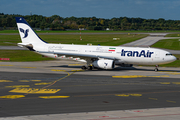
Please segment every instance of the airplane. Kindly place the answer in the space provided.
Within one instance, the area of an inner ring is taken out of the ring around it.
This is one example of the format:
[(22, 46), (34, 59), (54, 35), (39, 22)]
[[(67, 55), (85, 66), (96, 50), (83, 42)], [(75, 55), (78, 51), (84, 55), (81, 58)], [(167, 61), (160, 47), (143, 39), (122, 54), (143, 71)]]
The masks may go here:
[(28, 48), (29, 50), (45, 56), (57, 59), (68, 59), (82, 62), (86, 62), (86, 65), (82, 66), (83, 71), (84, 70), (92, 70), (93, 68), (108, 69), (114, 69), (115, 65), (124, 66), (132, 66), (133, 64), (140, 65), (155, 65), (155, 71), (158, 71), (158, 65), (165, 64), (172, 62), (176, 60), (176, 57), (171, 54), (170, 52), (163, 50), (155, 48), (149, 48), (151, 47), (146, 48), (140, 47), (135, 47), (113, 46), (102, 46), (90, 45), (58, 44), (51, 44), (46, 42), (39, 37), (36, 33), (30, 26), (23, 17), (16, 17), (16, 20), (20, 36), (22, 43), (18, 43), (18, 46)]

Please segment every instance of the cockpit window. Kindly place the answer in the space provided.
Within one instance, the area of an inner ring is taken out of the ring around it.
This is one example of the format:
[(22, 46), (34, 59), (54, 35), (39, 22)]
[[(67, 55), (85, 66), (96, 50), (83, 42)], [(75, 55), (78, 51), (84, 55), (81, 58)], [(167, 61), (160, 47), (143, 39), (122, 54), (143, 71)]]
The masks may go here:
[(172, 56), (172, 54), (171, 53), (167, 53), (166, 56)]

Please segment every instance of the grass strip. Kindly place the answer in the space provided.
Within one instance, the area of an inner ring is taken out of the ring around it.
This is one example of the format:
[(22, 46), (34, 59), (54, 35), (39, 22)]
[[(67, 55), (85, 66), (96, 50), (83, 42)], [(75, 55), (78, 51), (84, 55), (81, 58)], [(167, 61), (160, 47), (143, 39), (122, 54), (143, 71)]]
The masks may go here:
[(180, 40), (178, 39), (167, 39), (165, 40), (161, 40), (151, 46), (152, 47), (166, 49), (176, 50), (180, 50)]
[(0, 50), (0, 58), (10, 58), (10, 62), (22, 62), (37, 61), (42, 61), (49, 60), (53, 60), (55, 59), (44, 57), (42, 57), (42, 55), (36, 53), (31, 51), (19, 50)]
[[(145, 37), (149, 35), (143, 34), (129, 34), (131, 35), (125, 34), (97, 34), (95, 35), (81, 35), (82, 40), (80, 40), (80, 35), (39, 35), (42, 39), (49, 43), (50, 43), (73, 44), (71, 43), (75, 44), (88, 45), (86, 44), (90, 43), (94, 45), (99, 45), (97, 44), (108, 46), (117, 46), (134, 41)], [(20, 37), (19, 35), (0, 35), (0, 46), (12, 46), (17, 45), (17, 43), (21, 42)], [(113, 40), (113, 38), (118, 38), (117, 40)]]

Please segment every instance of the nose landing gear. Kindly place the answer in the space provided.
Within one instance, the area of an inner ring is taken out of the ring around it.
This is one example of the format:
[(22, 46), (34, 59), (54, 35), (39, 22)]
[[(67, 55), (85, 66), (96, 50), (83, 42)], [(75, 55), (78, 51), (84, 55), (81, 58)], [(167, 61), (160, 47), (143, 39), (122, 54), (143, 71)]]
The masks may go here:
[(160, 65), (156, 65), (154, 71), (157, 72), (158, 70), (158, 66)]

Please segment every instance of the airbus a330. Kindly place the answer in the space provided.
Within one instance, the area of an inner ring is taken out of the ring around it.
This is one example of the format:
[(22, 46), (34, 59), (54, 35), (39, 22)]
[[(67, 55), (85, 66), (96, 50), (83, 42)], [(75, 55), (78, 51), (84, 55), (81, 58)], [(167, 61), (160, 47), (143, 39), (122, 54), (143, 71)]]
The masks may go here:
[(91, 69), (95, 68), (108, 69), (114, 69), (115, 65), (124, 66), (131, 66), (134, 64), (139, 65), (155, 65), (155, 71), (158, 71), (158, 65), (165, 64), (172, 62), (176, 60), (176, 59), (177, 58), (167, 51), (159, 49), (153, 48), (130, 47), (114, 46), (106, 46), (84, 45), (62, 44), (50, 44), (42, 40), (35, 32), (26, 21), (24, 18), (20, 17), (16, 17), (16, 20), (20, 36), (22, 43), (18, 43), (18, 46), (25, 47), (32, 51), (33, 51), (42, 55), (57, 59), (69, 59), (82, 62), (88, 63), (84, 66), (82, 66), (82, 69)]

